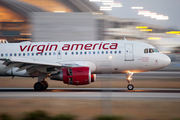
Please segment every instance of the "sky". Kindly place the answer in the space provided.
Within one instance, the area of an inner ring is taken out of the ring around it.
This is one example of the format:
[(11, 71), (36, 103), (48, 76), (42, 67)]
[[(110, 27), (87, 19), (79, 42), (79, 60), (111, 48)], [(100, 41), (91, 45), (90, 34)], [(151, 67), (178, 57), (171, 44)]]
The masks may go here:
[[(108, 13), (113, 16), (115, 16), (121, 18), (135, 18), (138, 20), (136, 21), (144, 22), (148, 23), (162, 26), (166, 28), (171, 28), (180, 30), (180, 0), (113, 0), (116, 1), (120, 1), (118, 2), (122, 3), (123, 7), (117, 8), (113, 8), (111, 12), (110, 10)], [(169, 17), (169, 20), (159, 20), (153, 19), (149, 17), (146, 17), (138, 15), (138, 11), (130, 8), (134, 6), (143, 7), (144, 7), (143, 10), (148, 10), (155, 13), (164, 15)], [(94, 4), (97, 4), (98, 6), (102, 6), (102, 3), (100, 2)]]

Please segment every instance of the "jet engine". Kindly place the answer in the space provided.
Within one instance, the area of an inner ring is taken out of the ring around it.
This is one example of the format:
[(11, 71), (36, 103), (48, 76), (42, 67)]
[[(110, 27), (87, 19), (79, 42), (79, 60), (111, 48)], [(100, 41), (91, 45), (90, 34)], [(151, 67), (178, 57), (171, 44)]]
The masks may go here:
[(89, 67), (73, 67), (71, 68), (63, 68), (59, 70), (56, 74), (51, 74), (50, 79), (53, 80), (63, 81), (65, 84), (74, 85), (81, 85), (90, 84), (92, 82), (96, 81), (96, 75), (94, 74), (91, 75), (91, 71)]

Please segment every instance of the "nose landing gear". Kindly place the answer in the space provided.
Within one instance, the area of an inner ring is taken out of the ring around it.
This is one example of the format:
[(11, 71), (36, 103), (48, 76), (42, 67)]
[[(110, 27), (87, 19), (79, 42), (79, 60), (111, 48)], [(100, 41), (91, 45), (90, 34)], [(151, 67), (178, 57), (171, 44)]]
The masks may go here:
[(133, 72), (129, 72), (126, 74), (127, 78), (128, 85), (127, 88), (129, 90), (133, 90), (134, 88), (133, 84), (131, 84), (131, 82), (132, 78), (131, 78), (133, 74)]

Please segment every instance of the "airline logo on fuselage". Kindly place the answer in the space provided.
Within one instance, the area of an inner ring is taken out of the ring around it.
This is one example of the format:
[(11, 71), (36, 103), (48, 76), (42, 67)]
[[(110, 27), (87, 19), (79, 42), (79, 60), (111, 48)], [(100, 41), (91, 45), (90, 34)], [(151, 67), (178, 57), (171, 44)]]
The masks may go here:
[(106, 43), (100, 42), (102, 43), (98, 43), (92, 44), (91, 43), (85, 44), (64, 44), (64, 46), (62, 48), (63, 51), (76, 50), (92, 50), (99, 49), (97, 50), (105, 49), (103, 50), (113, 49), (117, 49), (118, 43)]
[[(100, 42), (102, 43), (98, 43), (92, 44), (91, 43), (85, 44), (65, 44), (62, 46), (62, 50), (64, 51), (75, 50), (93, 50), (97, 49), (99, 50), (103, 49), (104, 50), (113, 49), (117, 49), (118, 43), (106, 43)], [(56, 51), (58, 47), (58, 45), (56, 44), (52, 44), (48, 43), (48, 45), (31, 45), (33, 44), (22, 46), (21, 44), (20, 47), (21, 52), (28, 51), (26, 52), (32, 51), (30, 52), (34, 51), (38, 51), (39, 53), (43, 53), (45, 51)]]
[(24, 48), (21, 44), (20, 47), (21, 52), (28, 51), (26, 52), (33, 51), (38, 51), (39, 53), (43, 53), (45, 51), (52, 51), (52, 50), (56, 51), (58, 47), (58, 45), (56, 44), (52, 44), (51, 46), (49, 42), (48, 45), (35, 45), (29, 44), (31, 45), (25, 45)]

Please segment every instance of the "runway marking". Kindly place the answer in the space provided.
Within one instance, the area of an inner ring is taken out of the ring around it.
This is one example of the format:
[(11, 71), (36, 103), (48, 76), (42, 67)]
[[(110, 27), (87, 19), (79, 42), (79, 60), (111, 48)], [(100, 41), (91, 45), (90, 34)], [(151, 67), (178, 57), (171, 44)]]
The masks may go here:
[(47, 90), (41, 91), (34, 91), (34, 89), (32, 88), (0, 88), (0, 92), (151, 92), (155, 93), (153, 92), (158, 93), (156, 92), (165, 93), (180, 93), (180, 89), (167, 89), (151, 88), (137, 88), (134, 90), (126, 90), (126, 88), (48, 88)]
[(33, 89), (27, 88), (0, 88), (0, 97), (1, 99), (6, 98), (63, 98), (74, 99), (101, 100), (109, 100), (113, 99), (121, 100), (125, 99), (126, 100), (138, 100), (136, 99), (143, 100), (172, 100), (172, 99), (176, 101), (176, 100), (180, 101), (180, 89), (143, 89), (130, 91), (120, 88), (63, 88), (57, 89), (51, 88), (45, 91), (34, 91)]

